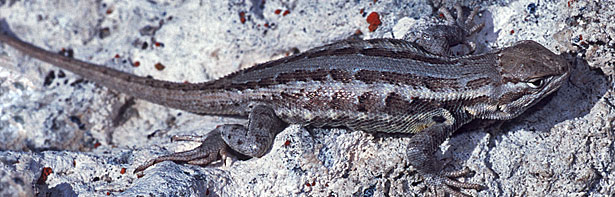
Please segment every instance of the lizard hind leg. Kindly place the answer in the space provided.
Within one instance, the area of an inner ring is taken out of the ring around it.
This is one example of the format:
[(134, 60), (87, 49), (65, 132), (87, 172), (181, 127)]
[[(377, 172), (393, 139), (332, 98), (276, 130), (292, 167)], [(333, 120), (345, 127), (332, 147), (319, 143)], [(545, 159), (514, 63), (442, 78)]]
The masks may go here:
[(205, 165), (217, 160), (221, 157), (219, 156), (226, 157), (230, 155), (229, 148), (226, 144), (222, 139), (218, 127), (209, 133), (205, 136), (174, 136), (172, 140), (183, 141), (197, 141), (203, 143), (197, 147), (193, 149), (181, 152), (174, 153), (167, 155), (161, 156), (150, 160), (136, 168), (134, 172), (142, 171), (155, 164), (165, 161), (172, 161), (178, 163), (187, 163), (197, 165)]
[(246, 156), (255, 157), (260, 157), (266, 154), (271, 148), (276, 135), (285, 128), (286, 128), (287, 124), (278, 118), (273, 110), (269, 107), (262, 105), (255, 105), (252, 109), (248, 117), (249, 120), (247, 128), (243, 126), (230, 127), (221, 129), (222, 138), (231, 149)]
[(171, 161), (179, 163), (186, 163), (194, 165), (206, 165), (221, 158), (232, 156), (248, 157), (260, 157), (267, 153), (271, 148), (275, 135), (286, 127), (286, 123), (279, 119), (271, 108), (260, 105), (256, 105), (251, 111), (247, 129), (244, 125), (236, 124), (228, 124), (220, 125), (205, 136), (175, 136), (171, 139), (175, 141), (193, 141), (202, 142), (201, 145), (193, 149), (186, 151), (174, 153), (153, 159), (136, 168), (134, 172), (142, 171), (157, 163), (165, 161)]

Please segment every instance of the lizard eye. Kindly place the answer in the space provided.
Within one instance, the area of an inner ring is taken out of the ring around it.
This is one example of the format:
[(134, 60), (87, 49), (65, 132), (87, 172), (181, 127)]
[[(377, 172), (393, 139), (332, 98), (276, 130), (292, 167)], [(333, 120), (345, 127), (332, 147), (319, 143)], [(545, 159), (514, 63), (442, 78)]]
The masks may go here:
[(534, 78), (536, 79), (532, 79), (527, 82), (527, 85), (532, 88), (536, 89), (540, 88), (544, 85), (544, 81), (546, 81), (542, 78)]

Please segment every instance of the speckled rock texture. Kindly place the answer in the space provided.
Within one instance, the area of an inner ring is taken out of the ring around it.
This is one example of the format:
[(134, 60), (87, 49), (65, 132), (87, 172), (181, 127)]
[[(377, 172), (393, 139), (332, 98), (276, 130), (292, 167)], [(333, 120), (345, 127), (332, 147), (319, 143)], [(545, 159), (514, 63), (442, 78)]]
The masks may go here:
[[(24, 56), (12, 48), (0, 44), (0, 196), (64, 195), (69, 196), (348, 196), (420, 196), (429, 191), (405, 156), (406, 137), (395, 135), (371, 134), (339, 128), (313, 129), (292, 125), (278, 135), (271, 151), (263, 157), (246, 160), (227, 160), (204, 167), (162, 162), (137, 175), (132, 172), (137, 166), (154, 157), (195, 147), (197, 143), (169, 141), (171, 135), (203, 135), (222, 123), (242, 123), (246, 120), (192, 114), (134, 99), (97, 85), (84, 78)], [(400, 37), (437, 20), (437, 5), (451, 6), (453, 2), (411, 1), (295, 1), (226, 0), (222, 1), (106, 0), (64, 0), (30, 1), (0, 0), (0, 17), (21, 39), (50, 50), (71, 53), (76, 58), (143, 76), (178, 82), (201, 82), (215, 79), (237, 70), (346, 38), (359, 32), (362, 38)], [(561, 89), (516, 119), (486, 127), (463, 129), (442, 145), (437, 157), (447, 164), (445, 169), (459, 169), (465, 165), (476, 172), (468, 181), (485, 184), (489, 189), (463, 192), (477, 196), (615, 196), (614, 122), (615, 118), (615, 1), (461, 1), (462, 5), (469, 7), (480, 5), (484, 10), (478, 19), (487, 26), (473, 38), (481, 51), (507, 46), (519, 40), (535, 40), (555, 52), (563, 54), (573, 64), (571, 77)], [(374, 12), (379, 14), (381, 25), (367, 23), (368, 16)]]

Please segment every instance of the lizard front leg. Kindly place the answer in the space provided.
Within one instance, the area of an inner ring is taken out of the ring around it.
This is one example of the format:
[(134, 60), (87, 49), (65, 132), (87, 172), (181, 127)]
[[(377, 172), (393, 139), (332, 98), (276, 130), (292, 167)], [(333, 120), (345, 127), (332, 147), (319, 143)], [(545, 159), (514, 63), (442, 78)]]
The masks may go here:
[(256, 105), (251, 111), (248, 117), (249, 120), (247, 128), (243, 125), (235, 124), (227, 124), (218, 126), (204, 137), (174, 137), (178, 140), (186, 140), (203, 142), (200, 146), (190, 150), (163, 156), (151, 160), (136, 168), (135, 172), (142, 171), (155, 164), (164, 161), (171, 161), (196, 165), (206, 165), (212, 162), (220, 159), (220, 156), (229, 156), (235, 153), (239, 153), (245, 156), (254, 157), (260, 157), (267, 153), (271, 148), (276, 135), (288, 125), (278, 118), (272, 109), (263, 105)]
[(430, 126), (412, 136), (407, 147), (407, 154), (410, 165), (416, 168), (424, 178), (427, 186), (433, 188), (435, 193), (448, 193), (454, 196), (467, 196), (454, 188), (472, 189), (481, 190), (483, 186), (478, 184), (462, 182), (452, 179), (468, 175), (471, 171), (466, 168), (457, 171), (449, 172), (442, 171), (442, 166), (435, 160), (435, 153), (439, 147), (456, 129), (454, 126), (456, 120), (450, 114), (448, 110), (444, 109), (439, 109), (428, 113), (432, 116)]
[(463, 10), (460, 4), (456, 4), (455, 7), (457, 15), (456, 20), (446, 8), (442, 7), (438, 10), (443, 15), (446, 20), (446, 25), (435, 25), (421, 31), (412, 31), (403, 36), (403, 39), (415, 43), (419, 45), (429, 52), (433, 54), (450, 57), (453, 56), (450, 47), (460, 44), (466, 45), (470, 49), (469, 53), (473, 53), (476, 48), (476, 44), (468, 41), (467, 37), (479, 31), (484, 27), (484, 23), (476, 24), (472, 24), (473, 19), (478, 13), (480, 8), (476, 6), (464, 21)]

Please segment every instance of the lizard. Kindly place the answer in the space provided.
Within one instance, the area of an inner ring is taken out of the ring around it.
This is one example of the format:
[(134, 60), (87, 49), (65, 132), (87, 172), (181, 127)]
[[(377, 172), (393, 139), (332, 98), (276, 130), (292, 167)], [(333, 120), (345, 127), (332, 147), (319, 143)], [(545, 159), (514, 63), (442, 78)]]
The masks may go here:
[(206, 165), (228, 155), (239, 155), (258, 158), (266, 154), (271, 148), (275, 136), (290, 124), (318, 127), (345, 127), (355, 131), (375, 133), (402, 133), (411, 134), (406, 151), (409, 163), (423, 176), (427, 185), (455, 196), (464, 196), (460, 189), (484, 189), (481, 184), (461, 182), (455, 179), (468, 174), (471, 170), (443, 171), (433, 156), (439, 146), (459, 128), (475, 119), (496, 120), (508, 120), (518, 116), (543, 98), (559, 89), (569, 75), (570, 64), (561, 55), (557, 55), (537, 42), (529, 40), (520, 41), (510, 46), (479, 54), (453, 55), (450, 49), (454, 45), (467, 44), (473, 52), (474, 46), (467, 38), (481, 29), (483, 24), (471, 25), (479, 10), (476, 6), (464, 21), (461, 6), (456, 4), (457, 17), (453, 17), (446, 8), (438, 9), (446, 19), (446, 24), (431, 26), (422, 31), (414, 32), (402, 38), (349, 39), (314, 48), (301, 53), (260, 64), (235, 72), (216, 80), (198, 83), (178, 83), (143, 77), (53, 53), (20, 40), (7, 29), (0, 31), (0, 42), (8, 45), (27, 55), (70, 71), (107, 88), (154, 103), (202, 115), (238, 116), (247, 118), (247, 124), (227, 124), (219, 125), (205, 136), (176, 138), (180, 140), (195, 140), (203, 143), (194, 149), (155, 158), (136, 168), (135, 173), (163, 161), (181, 162), (195, 165)]

